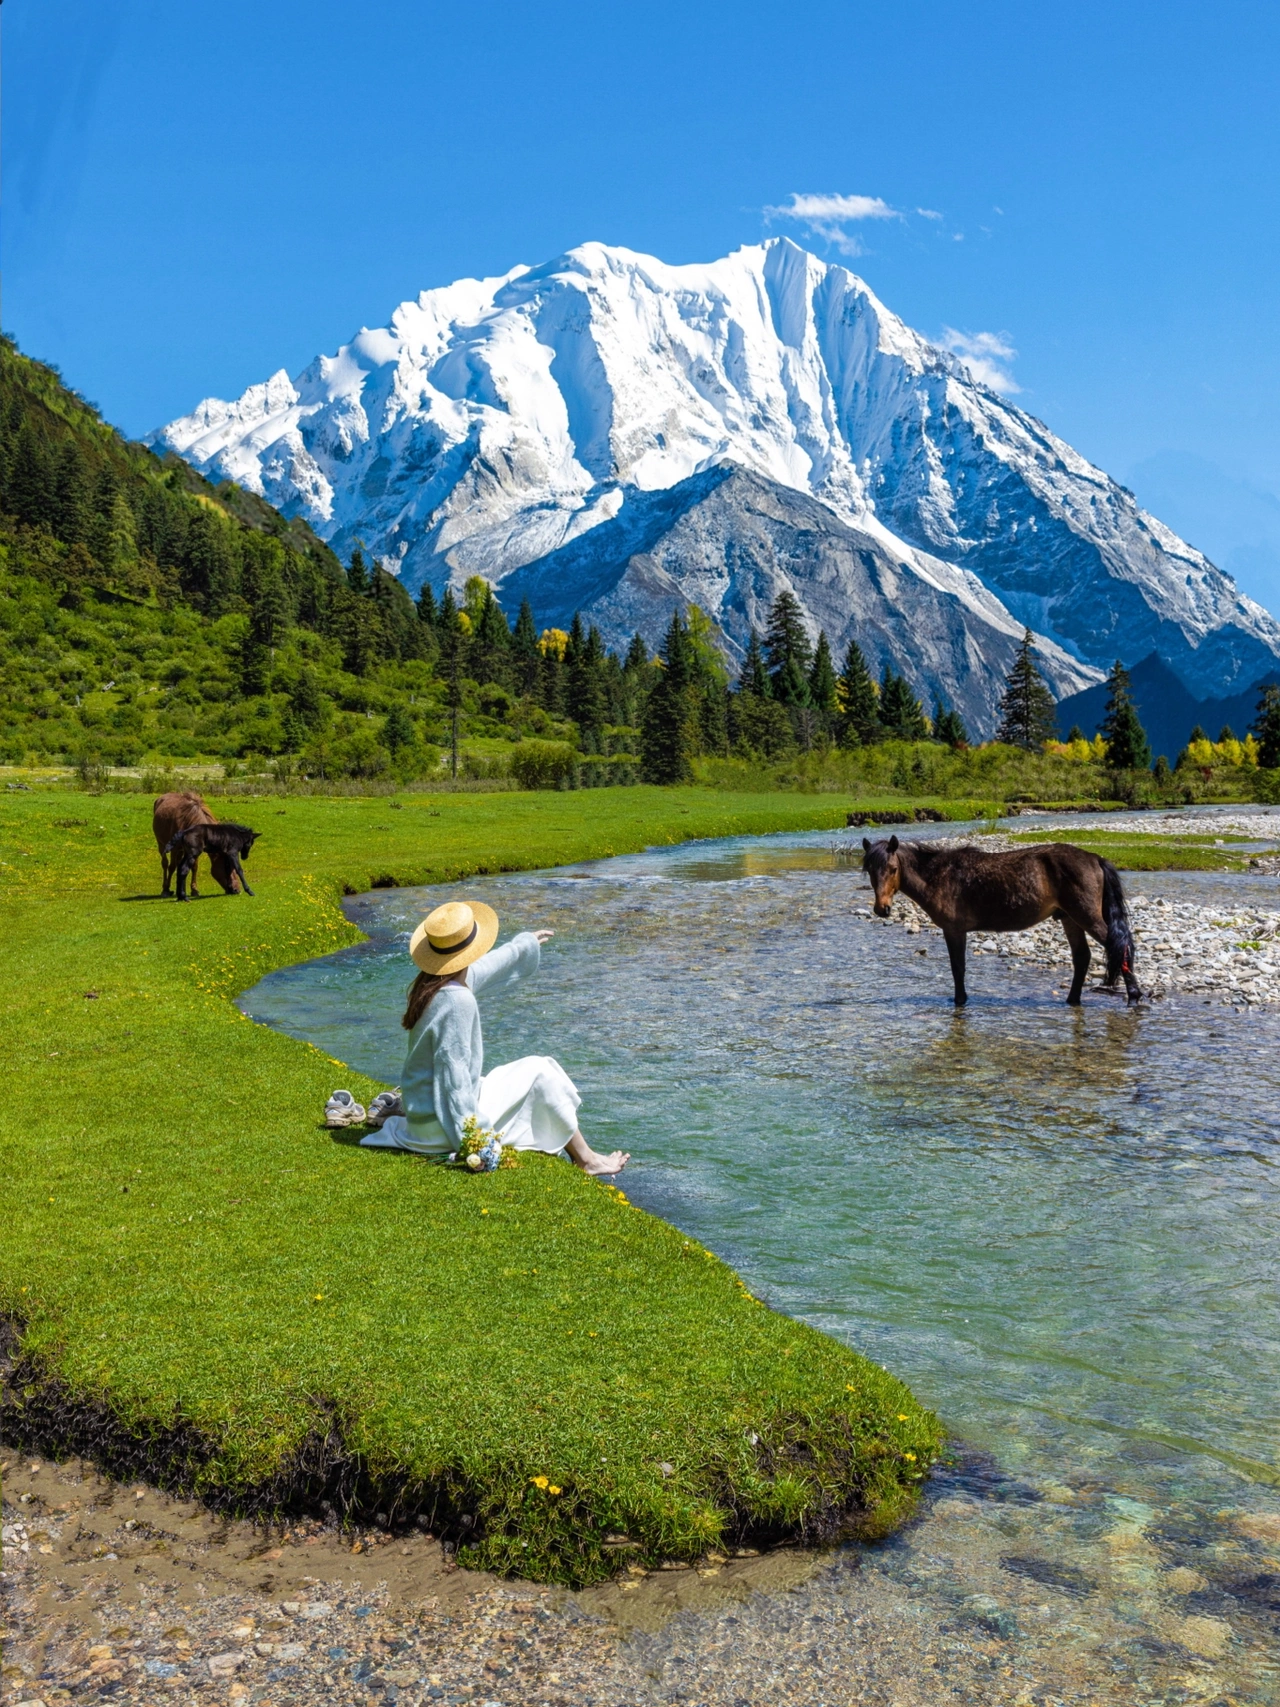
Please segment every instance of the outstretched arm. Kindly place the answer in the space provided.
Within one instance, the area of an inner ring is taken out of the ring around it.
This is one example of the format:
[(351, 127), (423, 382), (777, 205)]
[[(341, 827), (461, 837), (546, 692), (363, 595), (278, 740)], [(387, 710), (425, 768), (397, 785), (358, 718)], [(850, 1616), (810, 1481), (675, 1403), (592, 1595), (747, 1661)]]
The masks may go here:
[(501, 947), (492, 950), (471, 965), (467, 973), (467, 986), (477, 997), (483, 990), (496, 991), (524, 977), (532, 976), (540, 965), (540, 944), (551, 932), (522, 932)]

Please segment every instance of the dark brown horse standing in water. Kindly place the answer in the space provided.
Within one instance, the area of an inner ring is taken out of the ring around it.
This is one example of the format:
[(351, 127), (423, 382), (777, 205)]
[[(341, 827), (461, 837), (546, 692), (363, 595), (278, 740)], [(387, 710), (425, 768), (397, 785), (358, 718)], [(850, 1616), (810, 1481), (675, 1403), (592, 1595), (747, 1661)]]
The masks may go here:
[(1108, 986), (1123, 976), (1130, 1004), (1142, 998), (1132, 970), (1135, 950), (1119, 873), (1111, 863), (1091, 852), (1061, 842), (992, 854), (972, 846), (942, 848), (893, 838), (864, 843), (863, 869), (871, 877), (877, 916), (888, 916), (893, 896), (900, 892), (920, 906), (943, 932), (950, 958), (957, 1008), (968, 1002), (965, 981), (966, 938), (969, 931), (1023, 931), (1051, 917), (1061, 922), (1070, 947), (1074, 973), (1067, 1004), (1078, 1005), (1090, 962), (1089, 935), (1106, 949)]

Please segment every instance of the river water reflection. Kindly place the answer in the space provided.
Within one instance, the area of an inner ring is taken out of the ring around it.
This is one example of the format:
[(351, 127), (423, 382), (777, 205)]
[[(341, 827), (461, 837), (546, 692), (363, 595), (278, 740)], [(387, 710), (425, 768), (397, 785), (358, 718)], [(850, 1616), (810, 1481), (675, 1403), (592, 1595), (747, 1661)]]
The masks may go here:
[[(964, 1444), (955, 1467), (936, 1478), (925, 1519), (872, 1556), (872, 1568), (954, 1636), (1010, 1654), (1013, 1672), (983, 1698), (1014, 1701), (1026, 1665), (1066, 1700), (1280, 1700), (1280, 1293), (1277, 1289), (1280, 1015), (1173, 999), (1132, 1011), (1098, 993), (1071, 1012), (1046, 974), (987, 956), (971, 959), (970, 1008), (956, 1016), (941, 944), (850, 913), (869, 900), (856, 864), (837, 861), (826, 834), (703, 843), (546, 872), (476, 880), (464, 887), (498, 907), (505, 931), (544, 925), (558, 932), (535, 983), (486, 1008), (486, 1053), (491, 1062), (541, 1051), (557, 1055), (583, 1092), (583, 1128), (597, 1148), (630, 1148), (629, 1195), (718, 1250), (772, 1304), (822, 1327), (903, 1376)], [(350, 903), (371, 943), (270, 977), (242, 1000), (247, 1012), (394, 1083), (404, 1048), (398, 1019), (410, 970), (403, 936), (439, 898), (433, 890), (397, 890)], [(1136, 874), (1130, 892), (1278, 904), (1276, 880)]]

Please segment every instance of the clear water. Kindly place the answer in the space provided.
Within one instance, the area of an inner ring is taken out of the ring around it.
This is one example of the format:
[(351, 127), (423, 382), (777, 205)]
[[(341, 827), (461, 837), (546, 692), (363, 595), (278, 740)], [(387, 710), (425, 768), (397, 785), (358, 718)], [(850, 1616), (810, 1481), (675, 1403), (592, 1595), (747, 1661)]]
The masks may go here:
[[(875, 1568), (953, 1626), (1037, 1653), (1087, 1700), (1123, 1680), (1117, 1700), (1280, 1700), (1280, 1188), (1280, 1013), (1173, 1000), (1132, 1010), (1098, 993), (1068, 1011), (1045, 973), (971, 956), (970, 1007), (955, 1015), (941, 946), (886, 923), (850, 918), (866, 881), (825, 834), (699, 843), (577, 867), (472, 881), (464, 889), (495, 904), (507, 929), (554, 928), (538, 980), (484, 1010), (487, 1058), (554, 1053), (583, 1091), (583, 1129), (596, 1147), (630, 1149), (629, 1195), (720, 1251), (760, 1294), (901, 1373), (962, 1442), (956, 1467), (937, 1478), (926, 1517), (875, 1556)], [(428, 889), (362, 896), (349, 909), (373, 940), (357, 949), (275, 974), (242, 998), (245, 1010), (393, 1084), (403, 1055), (398, 1018), (411, 972), (404, 935), (441, 896)], [(1278, 903), (1275, 878), (1135, 874), (1130, 891)]]

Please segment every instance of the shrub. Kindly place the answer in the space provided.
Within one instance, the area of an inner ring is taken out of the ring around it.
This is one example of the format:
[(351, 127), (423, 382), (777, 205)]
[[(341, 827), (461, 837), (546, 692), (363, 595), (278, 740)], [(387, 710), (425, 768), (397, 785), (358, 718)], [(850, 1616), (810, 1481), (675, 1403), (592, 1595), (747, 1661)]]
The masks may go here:
[(621, 752), (611, 755), (580, 755), (578, 786), (585, 788), (637, 785), (640, 780), (640, 758), (632, 753)]
[(302, 756), (304, 766), (308, 773), (324, 778), (347, 777), (368, 779), (384, 775), (390, 769), (391, 757), (372, 730), (362, 729), (335, 740), (320, 737), (308, 744)]
[(392, 769), (398, 780), (406, 782), (430, 779), (438, 774), (440, 762), (440, 752), (438, 747), (415, 740), (411, 745), (400, 750), (394, 755)]
[(466, 751), (460, 757), (460, 774), (471, 781), (494, 780), (507, 777), (510, 773), (509, 762), (505, 755), (486, 755), (471, 751)]
[(528, 790), (572, 788), (576, 786), (580, 756), (569, 742), (535, 741), (521, 741), (512, 750), (510, 758), (510, 772), (521, 788)]

